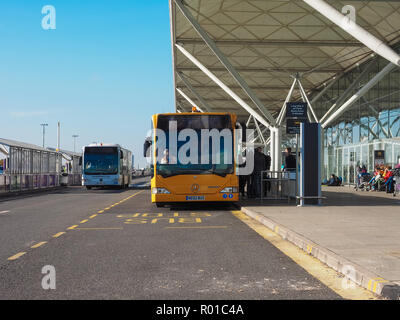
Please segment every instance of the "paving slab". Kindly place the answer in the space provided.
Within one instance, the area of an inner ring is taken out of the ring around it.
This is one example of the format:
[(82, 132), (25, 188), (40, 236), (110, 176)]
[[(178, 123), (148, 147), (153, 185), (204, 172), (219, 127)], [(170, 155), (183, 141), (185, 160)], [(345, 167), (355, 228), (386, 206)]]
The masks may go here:
[[(380, 295), (386, 286), (395, 286), (400, 285), (400, 197), (393, 197), (390, 193), (358, 191), (348, 187), (325, 187), (323, 191), (323, 196), (327, 197), (322, 206), (315, 206), (297, 207), (294, 202), (290, 203), (280, 203), (264, 200), (261, 206), (259, 201), (242, 201), (242, 211), (262, 222), (293, 242), (300, 246), (304, 245), (304, 249), (316, 256), (320, 256), (328, 262), (330, 254), (340, 260), (332, 262), (340, 271), (346, 264), (351, 265), (356, 269), (355, 281)], [(391, 298), (397, 298), (400, 292), (400, 287), (397, 293), (391, 292)], [(373, 285), (375, 281), (379, 281), (378, 285)], [(358, 274), (361, 269), (366, 272)]]

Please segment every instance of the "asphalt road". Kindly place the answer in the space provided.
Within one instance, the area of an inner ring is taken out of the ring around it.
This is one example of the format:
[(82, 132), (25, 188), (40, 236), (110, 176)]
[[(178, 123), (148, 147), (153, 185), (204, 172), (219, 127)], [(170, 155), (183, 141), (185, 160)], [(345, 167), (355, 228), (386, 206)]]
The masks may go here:
[[(0, 201), (0, 229), (1, 240), (0, 253), (0, 299), (205, 299), (341, 299), (338, 295), (308, 273), (262, 237), (233, 215), (229, 207), (192, 206), (169, 208), (157, 208), (150, 204), (150, 190), (86, 190), (82, 188), (69, 188), (56, 192)], [(54, 266), (56, 273), (56, 290), (43, 290), (42, 285), (42, 268), (47, 265)]]

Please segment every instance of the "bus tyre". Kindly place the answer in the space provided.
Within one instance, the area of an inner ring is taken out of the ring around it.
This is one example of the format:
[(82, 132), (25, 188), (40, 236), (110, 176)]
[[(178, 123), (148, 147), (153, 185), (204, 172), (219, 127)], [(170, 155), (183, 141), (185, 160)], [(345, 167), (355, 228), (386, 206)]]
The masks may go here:
[(158, 208), (163, 207), (166, 205), (163, 203), (157, 202), (156, 205)]
[(87, 191), (88, 190), (91, 190), (92, 187), (88, 186), (86, 186)]

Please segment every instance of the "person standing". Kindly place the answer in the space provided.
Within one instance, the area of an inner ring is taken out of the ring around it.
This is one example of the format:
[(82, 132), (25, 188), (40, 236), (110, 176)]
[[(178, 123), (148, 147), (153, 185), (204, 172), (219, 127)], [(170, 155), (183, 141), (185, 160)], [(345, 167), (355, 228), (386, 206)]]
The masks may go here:
[(259, 198), (261, 195), (261, 177), (262, 171), (265, 171), (267, 167), (266, 161), (265, 154), (262, 153), (262, 149), (261, 147), (257, 147), (254, 154), (254, 167), (252, 183), (252, 187), (253, 193), (256, 198)]
[[(266, 168), (267, 171), (270, 171), (271, 163), (271, 159), (270, 155), (266, 154), (268, 155), (263, 155), (265, 156)], [(265, 181), (267, 182), (264, 182), (264, 196), (268, 195), (267, 194), (267, 192), (269, 192), (271, 188), (271, 183), (269, 181)], [(267, 175), (266, 178), (269, 178), (269, 175)]]
[(288, 171), (295, 171), (296, 169), (296, 163), (297, 165), (296, 157), (292, 154), (291, 149), (289, 146), (285, 151), (285, 164), (284, 169), (286, 169)]

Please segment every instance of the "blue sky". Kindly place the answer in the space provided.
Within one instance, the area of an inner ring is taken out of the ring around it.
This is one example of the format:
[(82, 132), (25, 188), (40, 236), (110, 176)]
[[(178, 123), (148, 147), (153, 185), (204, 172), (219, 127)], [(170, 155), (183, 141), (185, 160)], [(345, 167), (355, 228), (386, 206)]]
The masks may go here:
[[(73, 150), (73, 134), (78, 134), (77, 149), (94, 141), (118, 143), (134, 152), (136, 164), (144, 165), (145, 161), (141, 156), (143, 141), (150, 124), (152, 114), (173, 111), (173, 83), (168, 0), (141, 1), (131, 0), (91, 0), (79, 1), (51, 0), (47, 1), (27, 0), (7, 0), (0, 3), (0, 137), (42, 145), (41, 123), (48, 123), (45, 146), (56, 147), (57, 121), (61, 121), (61, 148)], [(42, 8), (47, 4), (56, 8), (56, 30), (42, 30)]]

